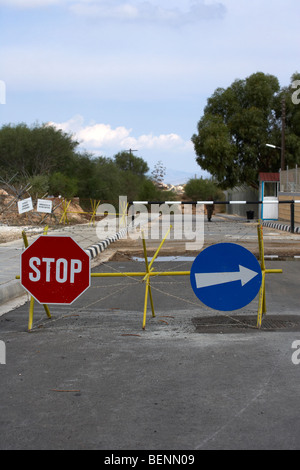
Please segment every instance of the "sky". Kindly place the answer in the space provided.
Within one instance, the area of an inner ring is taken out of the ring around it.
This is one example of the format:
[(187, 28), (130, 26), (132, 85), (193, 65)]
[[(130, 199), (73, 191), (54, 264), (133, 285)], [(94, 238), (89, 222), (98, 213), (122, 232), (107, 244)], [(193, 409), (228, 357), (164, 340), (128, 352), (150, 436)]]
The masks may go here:
[(73, 135), (80, 143), (80, 150), (89, 152), (96, 156), (112, 157), (120, 151), (132, 149), (135, 156), (141, 157), (147, 162), (151, 172), (160, 160), (167, 170), (165, 182), (175, 184), (184, 183), (191, 177), (209, 176), (198, 166), (191, 138), (196, 131), (208, 99), (218, 87), (227, 88), (235, 79), (243, 79), (258, 71), (275, 75), (283, 87), (289, 85), (292, 74), (300, 70), (300, 46), (299, 36), (300, 0), (50, 0), (0, 0), (0, 125), (24, 123), (28, 125), (49, 123)]

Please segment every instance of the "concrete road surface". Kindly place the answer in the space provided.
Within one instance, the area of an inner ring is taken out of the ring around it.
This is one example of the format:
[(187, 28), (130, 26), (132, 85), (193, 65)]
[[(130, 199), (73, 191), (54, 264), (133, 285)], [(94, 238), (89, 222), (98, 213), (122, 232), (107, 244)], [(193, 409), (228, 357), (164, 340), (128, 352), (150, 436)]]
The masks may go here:
[[(264, 231), (266, 249), (271, 254), (282, 256), (276, 261), (266, 260), (268, 268), (283, 268), (283, 274), (267, 274), (266, 289), (267, 314), (259, 331), (256, 327), (258, 299), (236, 312), (217, 312), (202, 304), (192, 291), (188, 276), (151, 278), (151, 283), (156, 317), (152, 317), (148, 304), (146, 329), (142, 330), (145, 284), (137, 277), (92, 278), (92, 286), (71, 306), (49, 306), (53, 318), (48, 319), (42, 306), (35, 304), (33, 331), (27, 332), (29, 302), (17, 308), (8, 309), (0, 318), (0, 449), (102, 449), (100, 463), (114, 451), (135, 453), (140, 450), (171, 453), (182, 450), (193, 456), (205, 449), (300, 449), (300, 399), (299, 388), (300, 370), (299, 259), (294, 257), (299, 249), (299, 235), (283, 234), (276, 230), (269, 229)], [(144, 261), (132, 261), (131, 256), (141, 253), (141, 244), (128, 239), (119, 241), (99, 258), (92, 271), (101, 273), (145, 271)], [(205, 223), (205, 243), (232, 241), (257, 249), (256, 227), (251, 224), (236, 225), (229, 221), (214, 218), (211, 224)], [(192, 263), (189, 257), (154, 263), (155, 269), (166, 271), (189, 271)], [(181, 241), (167, 240), (161, 254), (189, 256)], [(149, 253), (157, 248), (158, 241), (148, 240)], [(136, 466), (144, 464), (140, 459)]]

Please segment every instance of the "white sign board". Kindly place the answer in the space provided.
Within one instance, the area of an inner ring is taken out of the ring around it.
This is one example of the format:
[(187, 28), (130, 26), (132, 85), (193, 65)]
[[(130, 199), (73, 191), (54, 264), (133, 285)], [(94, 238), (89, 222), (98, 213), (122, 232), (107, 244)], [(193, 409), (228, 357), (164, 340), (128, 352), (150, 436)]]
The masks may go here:
[(30, 196), (29, 198), (18, 201), (18, 210), (19, 214), (20, 214), (33, 210), (32, 198)]
[(52, 202), (51, 200), (39, 199), (37, 201), (37, 212), (50, 213), (52, 212)]

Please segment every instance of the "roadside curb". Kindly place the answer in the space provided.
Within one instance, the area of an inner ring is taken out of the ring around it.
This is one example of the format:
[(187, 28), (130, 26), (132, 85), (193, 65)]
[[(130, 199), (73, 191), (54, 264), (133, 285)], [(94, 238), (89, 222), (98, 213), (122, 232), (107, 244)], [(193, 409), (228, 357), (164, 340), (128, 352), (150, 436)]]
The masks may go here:
[(17, 298), (25, 294), (27, 292), (26, 291), (21, 284), (19, 280), (12, 280), (0, 286), (0, 305), (4, 304), (9, 301)]
[(92, 259), (96, 257), (104, 251), (110, 244), (115, 242), (120, 239), (125, 237), (130, 227), (126, 227), (114, 235), (110, 237), (109, 237), (102, 241), (89, 247), (89, 248), (85, 249), (85, 252), (89, 255), (90, 259)]
[[(263, 221), (262, 224), (263, 226), (277, 229), (282, 230), (287, 232), (291, 232), (291, 228), (290, 225), (283, 224), (275, 222), (267, 222)], [(300, 227), (295, 227), (294, 229), (294, 233), (300, 233)]]

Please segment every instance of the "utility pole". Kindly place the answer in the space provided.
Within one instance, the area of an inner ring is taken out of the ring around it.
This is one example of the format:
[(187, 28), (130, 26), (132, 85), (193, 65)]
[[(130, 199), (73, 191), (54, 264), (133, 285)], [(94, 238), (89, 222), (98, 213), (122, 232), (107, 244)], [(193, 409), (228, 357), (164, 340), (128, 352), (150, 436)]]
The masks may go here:
[(132, 150), (131, 148), (127, 151), (129, 151), (130, 155), (132, 155), (132, 152), (136, 152), (139, 150)]
[[(132, 156), (132, 152), (136, 152), (139, 150), (132, 150), (131, 147), (128, 151), (130, 155), (131, 156)], [(130, 167), (130, 170), (132, 170), (132, 160), (131, 158), (129, 163)]]
[(282, 123), (281, 142), (281, 170), (283, 171), (285, 168), (285, 126), (286, 110), (286, 106), (285, 99), (283, 96), (282, 101)]

